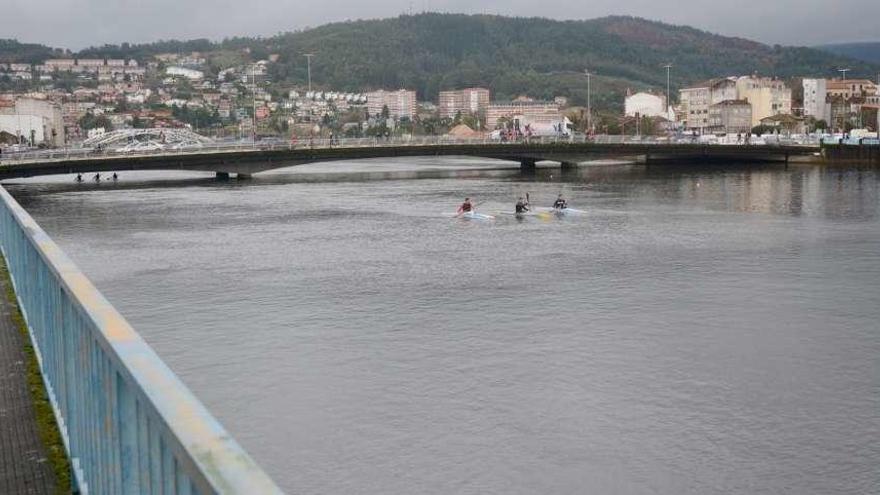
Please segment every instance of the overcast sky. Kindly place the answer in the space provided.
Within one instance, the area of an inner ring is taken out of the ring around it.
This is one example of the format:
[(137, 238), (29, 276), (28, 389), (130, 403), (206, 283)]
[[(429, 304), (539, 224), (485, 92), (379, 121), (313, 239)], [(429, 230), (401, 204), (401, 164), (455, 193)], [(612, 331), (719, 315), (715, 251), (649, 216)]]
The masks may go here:
[(106, 43), (141, 42), (163, 39), (221, 38), (238, 35), (268, 35), (341, 20), (395, 16), (404, 12), (428, 10), (434, 11), (552, 17), (560, 19), (587, 19), (611, 14), (632, 15), (678, 24), (684, 24), (721, 34), (745, 37), (772, 44), (808, 45), (849, 41), (880, 40), (880, 0), (740, 0), (732, 2), (716, 2), (700, 0), (493, 0), (487, 1), (443, 0), (334, 0), (327, 2), (310, 2), (296, 0), (0, 0), (2, 16), (0, 23), (0, 38), (10, 38), (74, 49)]

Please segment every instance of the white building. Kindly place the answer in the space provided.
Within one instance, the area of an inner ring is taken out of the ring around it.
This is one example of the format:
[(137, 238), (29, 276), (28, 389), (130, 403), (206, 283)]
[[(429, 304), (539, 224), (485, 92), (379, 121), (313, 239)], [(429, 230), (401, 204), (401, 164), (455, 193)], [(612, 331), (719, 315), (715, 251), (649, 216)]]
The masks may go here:
[(817, 120), (829, 121), (829, 110), (826, 104), (827, 90), (826, 79), (803, 79), (804, 116), (814, 117)]
[(389, 91), (381, 90), (370, 92), (366, 94), (368, 111), (371, 116), (377, 115), (381, 114), (384, 107), (388, 108), (390, 117), (395, 118), (413, 118), (417, 109), (416, 91), (401, 89), (394, 91)]
[(171, 76), (183, 77), (192, 80), (200, 80), (204, 78), (204, 74), (202, 71), (175, 66), (171, 66), (166, 69), (166, 75)]
[(4, 131), (25, 139), (33, 145), (44, 144), (52, 146), (61, 146), (65, 143), (64, 124), (61, 106), (51, 101), (35, 98), (23, 97), (15, 100), (14, 105), (0, 108), (0, 131)]
[(639, 92), (625, 97), (625, 115), (629, 117), (635, 117), (637, 114), (641, 116), (658, 117), (668, 118), (665, 96), (644, 92)]

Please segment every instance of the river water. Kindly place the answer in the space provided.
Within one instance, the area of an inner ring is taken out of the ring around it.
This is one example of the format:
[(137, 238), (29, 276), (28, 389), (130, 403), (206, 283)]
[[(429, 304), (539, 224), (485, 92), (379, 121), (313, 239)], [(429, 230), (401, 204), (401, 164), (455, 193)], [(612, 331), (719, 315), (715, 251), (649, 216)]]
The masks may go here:
[[(222, 184), (198, 173), (124, 173), (119, 184), (73, 184), (70, 177), (20, 181), (8, 188), (276, 481), (290, 493), (344, 493), (863, 494), (880, 492), (880, 174), (872, 169), (801, 167), (704, 169), (676, 167), (598, 166), (567, 174), (542, 169), (533, 178), (477, 160), (423, 159), (309, 165)], [(486, 213), (509, 210), (516, 196), (528, 192), (533, 201), (549, 205), (561, 191), (587, 215), (560, 219), (499, 217), (494, 223), (447, 218), (466, 194)]]

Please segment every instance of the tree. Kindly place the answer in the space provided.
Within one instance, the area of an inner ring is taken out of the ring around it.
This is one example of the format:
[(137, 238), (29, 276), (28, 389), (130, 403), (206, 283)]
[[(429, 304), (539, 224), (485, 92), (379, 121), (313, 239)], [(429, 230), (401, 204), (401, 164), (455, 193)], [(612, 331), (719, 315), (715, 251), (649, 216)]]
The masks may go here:
[(751, 133), (755, 135), (760, 136), (764, 134), (772, 134), (775, 130), (775, 128), (762, 124), (759, 125), (752, 128)]
[(103, 128), (107, 132), (113, 131), (113, 127), (108, 117), (101, 115), (96, 116), (90, 112), (89, 112), (80, 119), (78, 123), (81, 128), (86, 131), (97, 128)]

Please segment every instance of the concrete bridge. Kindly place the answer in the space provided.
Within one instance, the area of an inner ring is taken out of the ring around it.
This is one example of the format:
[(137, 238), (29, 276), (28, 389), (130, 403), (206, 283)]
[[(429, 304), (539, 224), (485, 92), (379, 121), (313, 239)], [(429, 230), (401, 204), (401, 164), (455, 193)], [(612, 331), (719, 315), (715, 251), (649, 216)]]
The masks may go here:
[(220, 179), (235, 174), (243, 178), (263, 171), (309, 163), (358, 159), (437, 156), (468, 156), (518, 162), (524, 171), (533, 170), (537, 161), (559, 162), (563, 168), (575, 167), (586, 161), (609, 158), (642, 160), (649, 163), (667, 162), (674, 163), (694, 162), (707, 163), (788, 162), (791, 157), (817, 155), (819, 148), (814, 146), (674, 144), (654, 142), (589, 142), (564, 139), (536, 139), (525, 142), (505, 143), (481, 140), (450, 140), (443, 137), (378, 142), (372, 139), (328, 140), (282, 144), (241, 143), (221, 145), (204, 144), (176, 149), (141, 150), (136, 152), (85, 149), (53, 150), (5, 157), (0, 170), (0, 179), (45, 175), (133, 170), (186, 170), (215, 172)]

